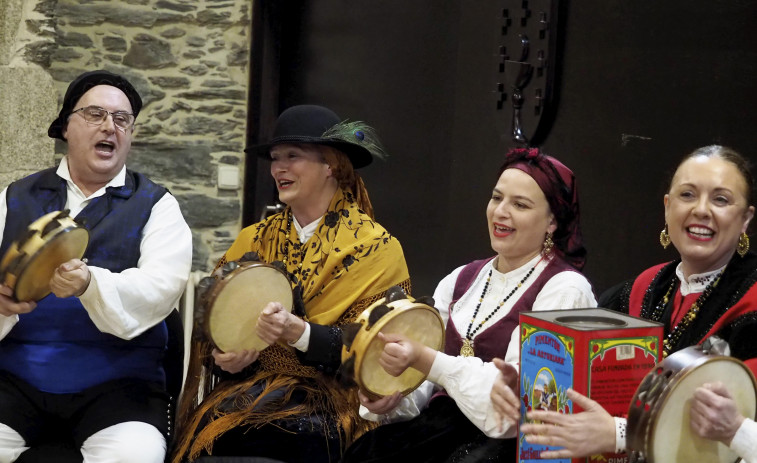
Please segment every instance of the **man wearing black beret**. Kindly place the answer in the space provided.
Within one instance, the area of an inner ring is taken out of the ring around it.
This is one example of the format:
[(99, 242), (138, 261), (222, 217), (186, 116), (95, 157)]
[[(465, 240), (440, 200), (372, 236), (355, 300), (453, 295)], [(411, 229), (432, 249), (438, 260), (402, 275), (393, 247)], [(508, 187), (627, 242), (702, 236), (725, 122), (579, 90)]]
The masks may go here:
[(89, 244), (82, 259), (74, 259), (59, 265), (49, 283), (53, 293), (37, 301), (18, 301), (11, 287), (0, 284), (0, 462), (24, 461), (23, 453), (53, 435), (68, 434), (80, 449), (85, 463), (163, 463), (167, 437), (172, 430), (168, 410), (171, 399), (165, 391), (165, 373), (161, 362), (168, 342), (165, 319), (176, 306), (186, 283), (191, 265), (192, 237), (175, 198), (163, 187), (124, 166), (132, 144), (135, 120), (143, 106), (139, 94), (125, 78), (103, 70), (83, 73), (69, 85), (59, 116), (50, 126), (48, 135), (67, 142), (67, 153), (59, 165), (18, 180), (0, 193), (0, 256), (26, 232), (28, 225), (45, 214), (66, 209), (89, 233)]

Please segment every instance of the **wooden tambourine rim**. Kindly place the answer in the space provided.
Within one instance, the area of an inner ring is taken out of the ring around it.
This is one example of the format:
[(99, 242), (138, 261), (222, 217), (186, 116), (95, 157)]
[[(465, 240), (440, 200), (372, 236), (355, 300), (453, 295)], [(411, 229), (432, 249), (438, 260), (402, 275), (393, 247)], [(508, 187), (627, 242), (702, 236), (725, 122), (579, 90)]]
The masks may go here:
[[(378, 334), (383, 328), (397, 317), (415, 310), (422, 310), (433, 314), (433, 319), (438, 321), (440, 335), (437, 344), (429, 346), (435, 350), (441, 350), (444, 344), (445, 336), (445, 327), (438, 310), (425, 304), (417, 302), (411, 298), (394, 301), (386, 304), (392, 306), (392, 310), (376, 321), (370, 329), (366, 329), (371, 311), (376, 307), (385, 303), (383, 299), (376, 302), (362, 312), (355, 321), (362, 324), (349, 349), (343, 345), (342, 354), (342, 362), (346, 361), (351, 355), (355, 355), (354, 379), (364, 393), (372, 399), (377, 399), (385, 396), (364, 384), (361, 374), (366, 351)], [(410, 384), (401, 391), (403, 397), (413, 391), (425, 381), (425, 376), (421, 375), (420, 380)], [(381, 367), (376, 365), (377, 369)]]
[[(641, 452), (646, 463), (675, 463), (673, 462), (655, 462), (653, 453), (654, 441), (653, 437), (656, 433), (660, 415), (673, 393), (686, 377), (695, 372), (696, 369), (708, 363), (719, 362), (728, 362), (736, 364), (744, 370), (751, 382), (757, 405), (757, 382), (750, 369), (740, 361), (731, 357), (706, 354), (697, 346), (693, 346), (672, 354), (654, 367), (645, 377), (631, 400), (628, 418), (627, 440), (629, 449)], [(661, 392), (651, 404), (649, 410), (644, 411), (644, 402), (637, 408), (636, 403), (639, 399), (639, 392), (648, 392), (649, 388), (641, 391), (641, 386), (645, 384), (649, 376), (649, 386), (657, 379), (651, 375), (660, 376), (665, 375), (666, 371), (671, 373), (667, 378), (659, 379), (664, 382)], [(660, 368), (664, 369), (659, 375), (654, 373)], [(670, 383), (674, 379), (674, 383)]]
[[(3, 275), (3, 284), (14, 290), (13, 298), (16, 302), (39, 301), (51, 293), (48, 286), (44, 293), (26, 295), (23, 284), (32, 264), (38, 256), (43, 255), (51, 247), (59, 242), (60, 238), (69, 233), (75, 233), (82, 236), (77, 250), (67, 255), (64, 261), (53, 264), (53, 272), (59, 265), (72, 259), (81, 259), (84, 254), (89, 243), (89, 231), (67, 215), (60, 219), (68, 223), (61, 223), (62, 227), (51, 230), (45, 239), (40, 236), (43, 229), (61, 211), (56, 211), (44, 215), (31, 223), (27, 229), (32, 231), (32, 227), (43, 223), (39, 228), (33, 228), (39, 235), (35, 235), (36, 241), (42, 241), (41, 245), (35, 245), (30, 254), (26, 248), (30, 246), (29, 239), (19, 248), (18, 241), (14, 241), (8, 249), (0, 262), (0, 275)], [(24, 255), (17, 274), (6, 268), (22, 251)], [(21, 289), (22, 295), (15, 289)]]
[[(272, 302), (280, 302), (287, 311), (291, 312), (293, 308), (293, 296), (290, 281), (286, 273), (277, 267), (263, 262), (241, 262), (238, 267), (223, 277), (219, 277), (205, 295), (198, 302), (203, 305), (203, 316), (201, 322), (202, 331), (206, 339), (215, 347), (222, 351), (230, 351), (235, 350), (230, 348), (224, 349), (220, 346), (218, 341), (213, 338), (210, 325), (211, 315), (217, 301), (218, 297), (231, 281), (246, 271), (256, 268), (261, 268), (272, 269), (279, 273), (286, 282), (290, 289), (288, 293), (289, 297), (286, 301), (269, 301)], [(260, 348), (254, 347), (259, 351), (270, 345), (264, 341), (253, 331), (250, 336), (255, 338), (254, 346), (260, 346)]]

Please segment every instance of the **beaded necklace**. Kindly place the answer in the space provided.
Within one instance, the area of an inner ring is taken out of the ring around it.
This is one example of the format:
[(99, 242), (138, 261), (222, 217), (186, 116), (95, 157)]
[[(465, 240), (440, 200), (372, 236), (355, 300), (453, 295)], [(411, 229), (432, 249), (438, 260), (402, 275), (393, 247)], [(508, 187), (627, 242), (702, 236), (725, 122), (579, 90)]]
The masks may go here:
[[(711, 283), (707, 285), (702, 293), (692, 305), (683, 317), (666, 336), (663, 342), (663, 357), (667, 357), (678, 343), (682, 335), (690, 326), (696, 318), (704, 303), (717, 286), (724, 271), (721, 271), (714, 279)], [(662, 321), (663, 314), (676, 286), (678, 278), (674, 277), (666, 293), (654, 309), (650, 318), (654, 321)]]
[(473, 328), (474, 323), (476, 319), (489, 286), (493, 272), (493, 268), (489, 270), (488, 276), (472, 318), (470, 322), (459, 354), (464, 357), (471, 357), (475, 355), (473, 348), (473, 338), (486, 322), (490, 320), (504, 305), (526, 281), (530, 277), (541, 260), (541, 258), (527, 273), (509, 294), (499, 303), (495, 309)]

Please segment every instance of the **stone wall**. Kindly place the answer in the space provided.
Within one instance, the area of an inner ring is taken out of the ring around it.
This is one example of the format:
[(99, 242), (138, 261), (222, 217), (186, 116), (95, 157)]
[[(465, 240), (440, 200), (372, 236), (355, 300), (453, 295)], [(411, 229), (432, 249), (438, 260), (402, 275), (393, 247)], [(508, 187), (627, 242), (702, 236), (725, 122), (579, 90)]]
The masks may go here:
[(65, 152), (65, 144), (46, 137), (46, 128), (57, 112), (68, 83), (81, 72), (94, 69), (105, 69), (125, 75), (140, 92), (145, 105), (138, 118), (135, 139), (127, 166), (168, 187), (177, 198), (193, 232), (195, 269), (208, 270), (233, 240), (240, 227), (242, 191), (238, 189), (218, 189), (216, 182), (219, 166), (230, 166), (237, 169), (238, 184), (242, 185), (246, 116), (251, 2), (247, 0), (26, 0), (0, 0), (0, 26), (0, 166), (0, 187), (28, 173), (54, 164), (54, 159)]

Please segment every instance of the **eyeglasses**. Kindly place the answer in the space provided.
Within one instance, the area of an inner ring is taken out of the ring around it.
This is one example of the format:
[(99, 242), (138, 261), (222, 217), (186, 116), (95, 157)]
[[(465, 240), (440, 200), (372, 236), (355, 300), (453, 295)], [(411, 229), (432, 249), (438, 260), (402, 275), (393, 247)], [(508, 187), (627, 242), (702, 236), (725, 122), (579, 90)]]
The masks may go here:
[(114, 125), (120, 130), (125, 133), (129, 128), (131, 128), (135, 120), (135, 116), (131, 113), (123, 111), (110, 112), (103, 108), (96, 106), (89, 106), (73, 110), (71, 114), (79, 113), (85, 120), (88, 124), (95, 125), (101, 125), (106, 119), (109, 114), (112, 117)]

